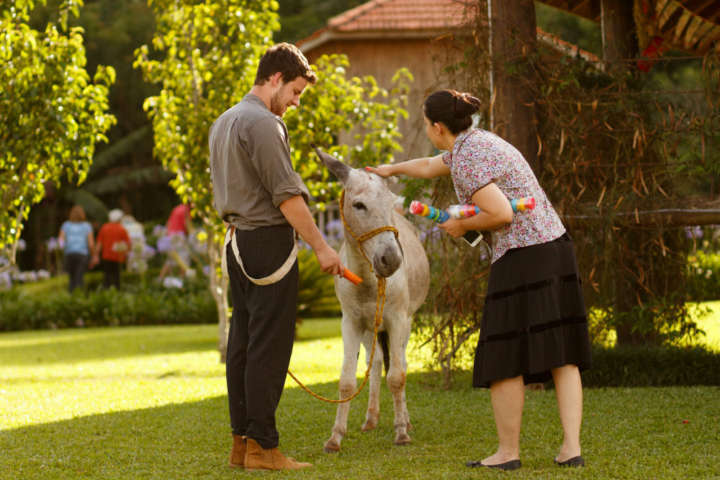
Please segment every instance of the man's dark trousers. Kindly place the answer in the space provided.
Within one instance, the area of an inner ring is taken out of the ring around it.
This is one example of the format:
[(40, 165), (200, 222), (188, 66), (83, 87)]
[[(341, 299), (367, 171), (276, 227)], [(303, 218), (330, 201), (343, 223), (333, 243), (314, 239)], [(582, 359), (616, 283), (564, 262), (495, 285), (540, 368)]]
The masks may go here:
[[(232, 245), (228, 244), (226, 248), (228, 273), (230, 280), (233, 310), (229, 332), (226, 371), (230, 416), (233, 435), (245, 435), (253, 439), (266, 449), (278, 447), (279, 437), (275, 422), (275, 413), (283, 390), (293, 346), (298, 286), (298, 266), (297, 261), (283, 279), (271, 285), (260, 286), (253, 283), (243, 274), (233, 252)], [(238, 250), (247, 274), (255, 278), (260, 278), (271, 274), (285, 262), (294, 244), (294, 232), (289, 225), (261, 227), (251, 231), (234, 230)]]

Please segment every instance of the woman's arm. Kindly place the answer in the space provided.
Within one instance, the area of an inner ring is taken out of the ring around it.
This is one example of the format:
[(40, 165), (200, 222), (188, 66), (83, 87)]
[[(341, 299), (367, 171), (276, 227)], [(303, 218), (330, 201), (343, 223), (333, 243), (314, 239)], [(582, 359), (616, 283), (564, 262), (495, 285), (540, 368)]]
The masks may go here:
[(459, 219), (450, 219), (438, 226), (454, 237), (459, 237), (468, 231), (473, 230), (480, 230), (485, 231), (498, 229), (512, 222), (513, 218), (513, 211), (509, 201), (495, 183), (491, 183), (473, 193), (472, 199), (473, 203), (481, 209), (481, 212), (472, 217)]
[(366, 167), (366, 170), (384, 177), (401, 174), (416, 178), (425, 178), (427, 179), (450, 174), (449, 169), (442, 160), (442, 154), (432, 157), (423, 157), (409, 160), (393, 164), (387, 164), (376, 167)]

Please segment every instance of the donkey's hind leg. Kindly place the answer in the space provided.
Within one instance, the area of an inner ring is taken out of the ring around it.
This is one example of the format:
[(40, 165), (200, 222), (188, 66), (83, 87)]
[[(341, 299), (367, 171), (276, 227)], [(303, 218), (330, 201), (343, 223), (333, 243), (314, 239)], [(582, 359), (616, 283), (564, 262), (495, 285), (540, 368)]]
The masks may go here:
[[(355, 391), (356, 387), (356, 374), (361, 335), (359, 328), (348, 318), (344, 316), (341, 324), (344, 349), (344, 358), (339, 383), (339, 399), (350, 397)], [(323, 449), (327, 453), (334, 453), (339, 451), (341, 442), (347, 431), (347, 423), (350, 406), (350, 401), (338, 404), (335, 422), (330, 437), (326, 442)]]
[[(361, 428), (362, 431), (368, 431), (374, 429), (377, 425), (379, 420), (380, 398), (380, 391), (383, 360), (383, 353), (378, 341), (375, 346), (375, 352), (369, 375), (369, 383), (368, 406), (365, 421)], [(373, 340), (373, 332), (366, 331), (363, 337), (363, 343), (366, 353), (366, 361), (369, 365), (371, 351)]]

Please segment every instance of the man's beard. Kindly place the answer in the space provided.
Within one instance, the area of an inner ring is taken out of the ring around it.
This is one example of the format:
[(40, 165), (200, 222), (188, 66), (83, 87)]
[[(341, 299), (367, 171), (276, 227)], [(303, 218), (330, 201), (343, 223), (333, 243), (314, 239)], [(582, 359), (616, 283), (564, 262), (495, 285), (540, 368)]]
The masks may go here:
[(273, 94), (270, 100), (270, 109), (272, 113), (278, 116), (283, 116), (285, 109), (280, 100), (280, 93), (279, 91)]

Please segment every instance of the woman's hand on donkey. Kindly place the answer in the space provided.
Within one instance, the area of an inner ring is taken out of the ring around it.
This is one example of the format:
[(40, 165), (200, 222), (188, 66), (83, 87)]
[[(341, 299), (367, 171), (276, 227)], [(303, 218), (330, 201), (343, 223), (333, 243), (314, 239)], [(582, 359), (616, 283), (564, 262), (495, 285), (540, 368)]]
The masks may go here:
[(392, 169), (392, 165), (388, 164), (384, 164), (376, 167), (368, 166), (365, 167), (365, 170), (371, 173), (374, 173), (382, 177), (387, 177), (393, 175)]

